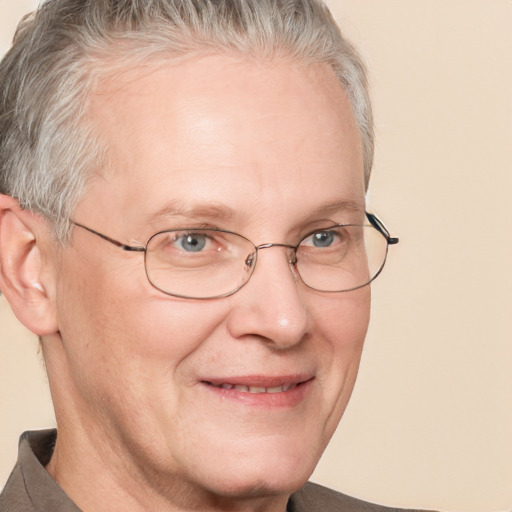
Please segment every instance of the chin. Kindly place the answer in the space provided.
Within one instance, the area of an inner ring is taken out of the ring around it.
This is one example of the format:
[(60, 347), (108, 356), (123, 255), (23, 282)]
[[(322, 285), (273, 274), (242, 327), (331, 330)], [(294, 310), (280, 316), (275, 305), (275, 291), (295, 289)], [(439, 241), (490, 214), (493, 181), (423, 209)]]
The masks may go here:
[(239, 475), (235, 478), (221, 481), (211, 490), (215, 495), (227, 498), (260, 498), (274, 496), (289, 496), (300, 488), (308, 480), (308, 476), (303, 476), (299, 478), (297, 475), (288, 475), (284, 478), (272, 474), (268, 474), (263, 477), (256, 477), (252, 475), (245, 478)]
[(232, 452), (229, 457), (223, 458), (224, 463), (216, 465), (215, 477), (209, 482), (215, 482), (215, 493), (227, 497), (231, 496), (250, 497), (259, 497), (277, 495), (289, 495), (298, 490), (308, 480), (318, 461), (319, 457), (312, 457), (310, 453), (306, 454), (299, 450), (289, 453), (282, 449), (266, 450), (260, 450), (257, 456), (253, 454), (246, 457), (242, 454), (237, 455)]

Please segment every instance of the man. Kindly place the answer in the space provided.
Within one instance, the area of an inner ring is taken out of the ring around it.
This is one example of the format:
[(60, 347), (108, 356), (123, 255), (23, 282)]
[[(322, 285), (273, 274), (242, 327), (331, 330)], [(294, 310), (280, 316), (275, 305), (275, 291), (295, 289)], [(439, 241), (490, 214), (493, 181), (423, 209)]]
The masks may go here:
[(363, 64), (321, 3), (314, 0), (49, 0), (21, 25), (12, 48), (0, 67), (0, 287), (21, 322), (40, 337), (59, 431), (23, 434), (18, 462), (0, 498), (0, 511), (283, 510), (385, 510), (379, 507), (306, 483), (342, 416), (354, 385), (369, 316), (370, 282), (383, 268), (389, 244), (397, 243), (374, 215), (365, 213), (365, 197), (373, 156), (372, 119)]

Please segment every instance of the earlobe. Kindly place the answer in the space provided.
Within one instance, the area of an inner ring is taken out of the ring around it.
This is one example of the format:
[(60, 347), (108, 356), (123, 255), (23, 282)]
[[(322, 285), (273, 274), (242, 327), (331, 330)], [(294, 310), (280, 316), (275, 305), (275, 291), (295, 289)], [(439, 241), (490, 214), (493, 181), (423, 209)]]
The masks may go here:
[(38, 335), (46, 335), (55, 333), (58, 329), (48, 281), (43, 283), (43, 263), (42, 231), (43, 223), (35, 214), (21, 209), (17, 200), (5, 195), (0, 195), (0, 289), (6, 297), (15, 315), (28, 329)]

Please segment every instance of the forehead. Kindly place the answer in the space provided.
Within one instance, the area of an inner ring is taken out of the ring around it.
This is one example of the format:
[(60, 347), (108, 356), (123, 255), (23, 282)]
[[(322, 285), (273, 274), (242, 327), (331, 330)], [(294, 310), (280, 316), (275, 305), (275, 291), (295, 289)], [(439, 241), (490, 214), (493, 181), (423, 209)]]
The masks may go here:
[(191, 204), (207, 202), (227, 204), (233, 211), (254, 209), (261, 211), (262, 207), (290, 206), (294, 197), (307, 208), (308, 202), (361, 201), (364, 195), (361, 142), (357, 125), (348, 100), (332, 69), (326, 64), (307, 64), (297, 62), (244, 60), (215, 55), (204, 57), (161, 63), (125, 72), (102, 82), (91, 98), (90, 116), (109, 150), (110, 169), (93, 188), (99, 199), (126, 212), (132, 222), (165, 208), (166, 204), (178, 201)]

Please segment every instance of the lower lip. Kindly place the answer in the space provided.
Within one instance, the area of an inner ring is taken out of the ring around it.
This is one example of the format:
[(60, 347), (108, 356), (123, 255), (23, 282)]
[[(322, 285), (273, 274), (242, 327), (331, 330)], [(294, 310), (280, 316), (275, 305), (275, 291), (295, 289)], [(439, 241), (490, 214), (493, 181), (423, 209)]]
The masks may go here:
[(253, 393), (241, 391), (233, 389), (226, 389), (214, 386), (203, 381), (201, 384), (212, 393), (224, 400), (230, 400), (246, 406), (269, 408), (290, 408), (298, 405), (303, 402), (310, 390), (314, 379), (310, 379), (297, 385), (289, 390), (275, 393)]

